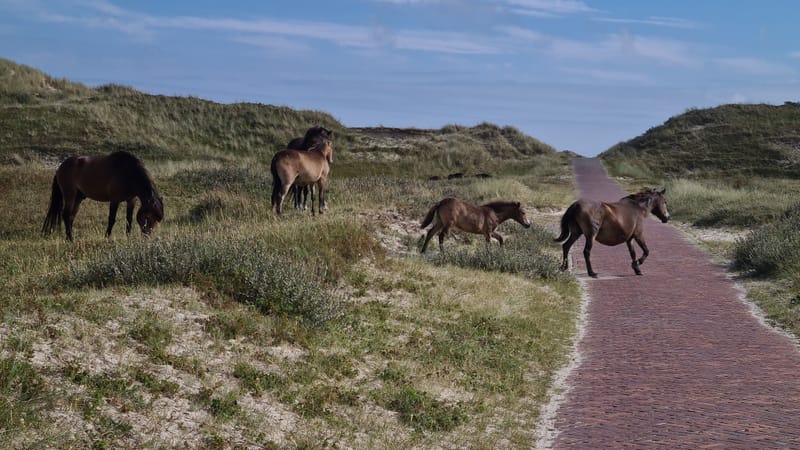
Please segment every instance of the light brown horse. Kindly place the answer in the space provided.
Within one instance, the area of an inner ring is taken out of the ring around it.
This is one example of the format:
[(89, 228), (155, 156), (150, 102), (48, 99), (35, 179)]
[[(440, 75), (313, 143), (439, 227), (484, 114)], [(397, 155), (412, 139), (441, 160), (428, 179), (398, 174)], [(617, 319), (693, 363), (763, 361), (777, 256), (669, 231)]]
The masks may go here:
[[(293, 139), (287, 144), (286, 149), (302, 150), (305, 151), (313, 147), (325, 139), (332, 140), (333, 136), (333, 131), (320, 126), (316, 126), (308, 129), (303, 137), (298, 137)], [(309, 191), (308, 186), (300, 188), (294, 185), (290, 188), (293, 195), (295, 209), (306, 209)], [(310, 187), (313, 191), (313, 186)]]
[[(287, 149), (279, 152), (274, 156), (271, 162), (271, 173), (273, 178), (272, 209), (279, 216), (282, 212), (282, 205), (284, 198), (292, 186), (302, 187), (316, 184), (318, 188), (318, 212), (322, 214), (325, 203), (325, 191), (330, 170), (330, 165), (333, 161), (333, 143), (329, 139), (324, 139), (307, 151)], [(314, 214), (314, 195), (312, 191), (311, 208)]]
[(435, 204), (429, 211), (421, 223), (421, 228), (425, 228), (433, 222), (433, 226), (427, 233), (420, 253), (424, 253), (432, 236), (438, 232), (440, 250), (443, 251), (443, 241), (450, 229), (454, 227), (470, 233), (483, 234), (488, 247), (493, 236), (503, 246), (503, 237), (494, 230), (507, 219), (512, 219), (529, 229), (531, 224), (521, 206), (520, 202), (508, 201), (497, 201), (478, 206), (473, 205), (456, 198), (448, 197)]
[(137, 214), (137, 221), (143, 234), (148, 236), (155, 225), (163, 219), (163, 202), (142, 162), (132, 154), (120, 150), (107, 156), (70, 156), (57, 169), (53, 180), (50, 204), (42, 230), (43, 234), (49, 234), (56, 228), (60, 228), (62, 217), (65, 224), (67, 240), (73, 241), (73, 222), (81, 203), (85, 198), (110, 203), (108, 222), (106, 237), (110, 236), (120, 202), (127, 202), (126, 218), (127, 222), (126, 233), (130, 234), (135, 198), (139, 198), (141, 205)]
[[(640, 268), (649, 254), (643, 235), (643, 223), (650, 212), (665, 223), (670, 219), (664, 196), (665, 190), (644, 189), (637, 193), (629, 195), (614, 203), (598, 202), (581, 199), (573, 203), (567, 210), (561, 220), (561, 235), (554, 240), (558, 242), (564, 241), (561, 270), (566, 270), (568, 266), (568, 254), (571, 247), (582, 234), (585, 238), (586, 242), (583, 252), (588, 274), (592, 277), (597, 277), (597, 273), (593, 271), (590, 261), (591, 250), (594, 241), (611, 247), (626, 242), (632, 261), (632, 268), (637, 275), (642, 275)], [(644, 253), (637, 261), (635, 251), (631, 243), (635, 240)]]

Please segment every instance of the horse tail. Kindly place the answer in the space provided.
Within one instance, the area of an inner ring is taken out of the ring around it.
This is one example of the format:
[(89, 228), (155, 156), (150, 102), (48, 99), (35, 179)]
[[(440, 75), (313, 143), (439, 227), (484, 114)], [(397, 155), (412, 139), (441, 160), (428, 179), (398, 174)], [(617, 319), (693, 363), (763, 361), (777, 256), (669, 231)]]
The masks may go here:
[(570, 235), (570, 223), (576, 222), (576, 216), (578, 212), (579, 206), (578, 202), (574, 202), (566, 211), (562, 217), (560, 225), (561, 233), (558, 237), (554, 239), (554, 242), (560, 242), (566, 240)]
[(45, 220), (42, 229), (42, 234), (47, 235), (51, 233), (54, 228), (60, 228), (61, 222), (61, 214), (63, 207), (63, 198), (62, 193), (55, 176), (54, 175), (52, 186), (51, 197), (49, 206)]
[(433, 220), (436, 212), (440, 206), (441, 202), (437, 202), (428, 212), (425, 217), (421, 223), (420, 228), (425, 228), (432, 223)]
[(277, 159), (279, 158), (274, 157), (271, 162), (271, 165), (270, 169), (273, 180), (273, 188), (271, 200), (273, 209), (277, 208), (277, 204), (281, 201), (280, 194), (282, 190), (282, 186), (283, 182), (278, 172), (277, 165)]

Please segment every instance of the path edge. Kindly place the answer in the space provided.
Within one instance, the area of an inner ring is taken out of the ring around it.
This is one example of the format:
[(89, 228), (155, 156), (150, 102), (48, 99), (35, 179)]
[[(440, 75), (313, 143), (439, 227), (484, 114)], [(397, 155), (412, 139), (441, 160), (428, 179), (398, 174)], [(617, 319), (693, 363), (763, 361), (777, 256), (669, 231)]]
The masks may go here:
[(538, 450), (547, 450), (552, 449), (559, 432), (555, 425), (558, 412), (572, 388), (568, 381), (569, 377), (581, 364), (583, 360), (583, 355), (580, 348), (585, 336), (588, 323), (588, 307), (591, 300), (588, 291), (587, 280), (578, 280), (581, 293), (580, 311), (576, 323), (576, 333), (572, 339), (570, 352), (566, 364), (555, 373), (552, 384), (548, 391), (548, 402), (541, 407), (539, 421), (538, 419), (535, 432), (536, 440), (534, 448)]

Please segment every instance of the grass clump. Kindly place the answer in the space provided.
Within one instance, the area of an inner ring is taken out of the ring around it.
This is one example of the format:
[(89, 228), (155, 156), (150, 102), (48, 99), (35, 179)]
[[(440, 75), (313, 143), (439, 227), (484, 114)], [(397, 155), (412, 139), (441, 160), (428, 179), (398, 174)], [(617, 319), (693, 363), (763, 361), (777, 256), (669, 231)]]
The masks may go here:
[(667, 183), (667, 194), (670, 213), (676, 219), (704, 227), (721, 226), (750, 227), (756, 224), (763, 224), (779, 218), (794, 200), (793, 196), (787, 193), (783, 188), (791, 189), (791, 183), (785, 187), (783, 183), (775, 181), (772, 186), (766, 186), (756, 182), (711, 180), (700, 181), (685, 179), (676, 179)]
[(797, 276), (800, 271), (800, 233), (800, 204), (788, 209), (781, 219), (756, 229), (737, 242), (734, 252), (734, 268), (748, 272), (755, 276), (762, 277), (772, 277), (780, 275), (788, 275), (794, 279), (796, 287), (800, 288)]
[(337, 317), (342, 312), (342, 298), (326, 286), (326, 267), (305, 263), (285, 254), (276, 253), (264, 244), (232, 240), (217, 240), (198, 237), (188, 237), (174, 240), (125, 243), (111, 250), (105, 257), (87, 262), (83, 267), (74, 269), (68, 282), (76, 286), (96, 286), (180, 283), (191, 284), (196, 280), (203, 281), (211, 280), (219, 292), (245, 304), (253, 305), (266, 314), (277, 313), (298, 317), (309, 324), (318, 325)]
[(24, 428), (38, 420), (37, 408), (43, 403), (46, 393), (46, 386), (34, 367), (26, 361), (14, 356), (7, 356), (0, 359), (0, 430), (8, 431), (20, 428)]
[(534, 224), (529, 231), (517, 233), (501, 247), (494, 242), (487, 248), (483, 247), (463, 248), (441, 252), (436, 252), (430, 257), (432, 262), (437, 265), (444, 265), (449, 264), (461, 267), (500, 272), (522, 274), (532, 278), (555, 279), (563, 279), (567, 276), (559, 269), (559, 261), (545, 246), (551, 245), (552, 237), (548, 231)]
[(445, 432), (450, 431), (467, 421), (467, 415), (457, 406), (433, 398), (428, 394), (407, 385), (391, 386), (386, 396), (385, 408), (397, 412), (402, 422), (418, 431), (430, 431)]

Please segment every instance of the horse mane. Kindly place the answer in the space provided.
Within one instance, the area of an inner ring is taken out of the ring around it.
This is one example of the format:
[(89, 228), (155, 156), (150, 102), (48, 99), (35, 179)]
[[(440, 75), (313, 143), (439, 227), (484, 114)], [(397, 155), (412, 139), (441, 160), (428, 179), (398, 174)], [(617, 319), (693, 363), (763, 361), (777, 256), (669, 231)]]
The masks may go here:
[(504, 211), (510, 209), (515, 209), (520, 207), (520, 203), (513, 201), (506, 201), (500, 200), (491, 202), (481, 205), (482, 207), (486, 207), (491, 209), (496, 212)]
[(303, 139), (302, 144), (305, 149), (310, 149), (313, 147), (318, 145), (326, 140), (330, 140), (331, 136), (330, 135), (332, 132), (320, 126), (316, 126), (307, 130)]
[(655, 196), (658, 192), (658, 190), (653, 188), (642, 188), (640, 191), (629, 195), (623, 198), (622, 200), (630, 200), (638, 204), (647, 203), (648, 207), (650, 207), (650, 203)]
[(140, 191), (140, 195), (152, 198), (159, 211), (163, 211), (163, 204), (160, 196), (156, 190), (152, 178), (141, 160), (134, 155), (126, 151), (117, 151), (108, 155), (112, 170), (118, 171), (130, 179), (135, 185), (137, 190)]

